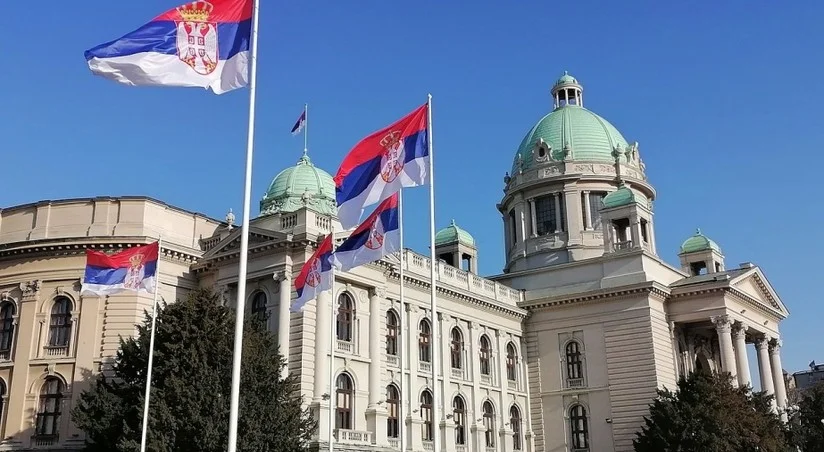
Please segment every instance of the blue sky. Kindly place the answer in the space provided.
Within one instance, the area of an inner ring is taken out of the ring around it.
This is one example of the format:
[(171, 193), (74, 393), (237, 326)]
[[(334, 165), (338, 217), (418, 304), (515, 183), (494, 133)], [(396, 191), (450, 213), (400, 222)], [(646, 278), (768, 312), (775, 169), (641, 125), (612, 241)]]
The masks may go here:
[[(446, 1), (390, 2), (373, 0), (289, 2), (262, 0), (257, 130), (254, 166), (253, 211), (274, 175), (300, 158), (303, 140), (288, 133), (305, 102), (310, 103), (310, 157), (332, 174), (346, 151), (363, 136), (402, 116), (433, 94), (437, 224), (444, 227), (453, 218), (479, 240), (481, 274), (499, 274), (503, 265), (502, 222), (496, 208), (517, 145), (530, 127), (552, 107), (548, 88), (566, 69), (584, 84), (586, 106), (612, 122), (630, 142), (638, 140), (649, 178), (659, 193), (655, 203), (658, 249), (663, 258), (676, 265), (678, 245), (699, 227), (723, 247), (728, 268), (749, 260), (761, 266), (792, 312), (782, 326), (784, 367), (792, 371), (804, 369), (810, 360), (824, 361), (820, 325), (824, 315), (818, 282), (818, 258), (824, 251), (818, 232), (824, 224), (819, 180), (824, 161), (820, 106), (824, 97), (820, 26), (824, 5), (799, 2), (778, 7), (752, 2), (632, 2), (537, 2)], [(179, 0), (146, 0), (139, 2), (58, 2), (33, 14), (27, 2), (7, 2), (0, 23), (17, 44), (5, 46), (0, 91), (0, 151), (3, 173), (0, 207), (55, 198), (107, 195), (146, 195), (221, 219), (229, 208), (241, 212), (248, 90), (218, 96), (196, 89), (130, 88), (90, 75), (83, 58), (83, 50), (122, 35), (177, 4)], [(427, 190), (417, 188), (406, 193), (407, 242), (415, 249), (427, 250)]]

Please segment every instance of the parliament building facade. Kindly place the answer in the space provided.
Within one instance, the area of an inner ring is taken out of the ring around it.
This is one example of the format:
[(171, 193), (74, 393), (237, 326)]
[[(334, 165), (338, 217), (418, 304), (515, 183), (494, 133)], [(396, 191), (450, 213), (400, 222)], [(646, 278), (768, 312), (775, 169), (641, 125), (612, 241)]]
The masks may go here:
[[(609, 122), (583, 107), (583, 86), (566, 74), (552, 86), (553, 109), (530, 129), (517, 149), (498, 210), (502, 217), (506, 257), (503, 273), (488, 278), (477, 275), (478, 243), (453, 221), (436, 236), (438, 314), (432, 323), (429, 316), (430, 258), (409, 250), (337, 276), (336, 293), (322, 295), (299, 313), (289, 313), (296, 275), (336, 221), (334, 182), (305, 155), (273, 179), (250, 226), (247, 311), (268, 315), (269, 328), (278, 335), (290, 372), (299, 376), (304, 400), (320, 421), (315, 444), (323, 448), (330, 428), (334, 429), (336, 450), (400, 451), (399, 431), (405, 432), (407, 451), (431, 451), (433, 431), (440, 430), (442, 450), (449, 452), (572, 452), (629, 451), (658, 388), (674, 388), (679, 376), (698, 369), (730, 371), (741, 386), (758, 379), (762, 388), (776, 395), (776, 409), (782, 413), (787, 403), (780, 354), (779, 324), (789, 313), (759, 267), (749, 263), (728, 268), (720, 247), (699, 231), (682, 243), (677, 266), (662, 261), (656, 248), (653, 201), (657, 200), (636, 142), (629, 143)], [(93, 377), (114, 357), (121, 336), (134, 335), (152, 296), (125, 293), (104, 297), (79, 295), (87, 248), (114, 251), (164, 238), (160, 258), (160, 295), (170, 303), (197, 287), (213, 287), (231, 304), (236, 295), (240, 232), (231, 215), (223, 222), (146, 197), (103, 197), (44, 201), (0, 210), (0, 450), (78, 450), (86, 438), (71, 421), (70, 412)], [(750, 375), (747, 351), (750, 343), (757, 351), (759, 375)], [(404, 305), (399, 298), (400, 266), (404, 265)], [(433, 382), (431, 367), (437, 359), (441, 373)], [(336, 376), (331, 389), (328, 380), (330, 364)], [(329, 409), (335, 410), (334, 425), (329, 425)]]

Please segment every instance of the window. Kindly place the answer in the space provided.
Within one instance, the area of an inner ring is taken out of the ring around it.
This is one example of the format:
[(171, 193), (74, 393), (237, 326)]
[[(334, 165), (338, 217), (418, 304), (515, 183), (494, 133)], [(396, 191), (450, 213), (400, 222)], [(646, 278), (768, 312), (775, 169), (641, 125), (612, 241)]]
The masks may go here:
[(485, 441), (486, 447), (495, 447), (495, 436), (494, 413), (494, 409), (490, 401), (485, 401), (482, 408), (483, 414), (483, 424), (486, 429), (485, 436)]
[(423, 319), (420, 324), (419, 353), (419, 361), (428, 363), (431, 362), (431, 326), (428, 319)]
[(251, 311), (254, 318), (261, 319), (265, 319), (266, 315), (267, 298), (265, 293), (258, 291), (254, 296), (252, 303)]
[(462, 397), (456, 396), (453, 400), (453, 414), (455, 425), (455, 444), (462, 445), (466, 445), (466, 424), (465, 420), (466, 416), (466, 408), (465, 403)]
[(564, 231), (565, 215), (564, 207), (565, 209), (564, 197), (558, 194), (558, 202), (559, 212), (556, 212), (555, 195), (553, 194), (539, 197), (535, 199), (536, 224), (537, 228), (537, 235), (544, 235)]
[(515, 213), (514, 209), (509, 211), (508, 217), (509, 227), (510, 247), (514, 246), (517, 242), (517, 235), (516, 220)]
[(53, 377), (48, 377), (45, 381), (41, 389), (38, 411), (36, 418), (35, 435), (41, 437), (56, 437), (59, 433), (62, 399), (64, 389), (64, 385), (60, 379)]
[(588, 194), (583, 194), (584, 197), (588, 196), (589, 206), (589, 212), (586, 211), (586, 203), (581, 204), (584, 211), (585, 221), (585, 225), (587, 220), (592, 230), (601, 230), (602, 224), (600, 213), (600, 210), (603, 206), (603, 200), (606, 195), (606, 192), (591, 192)]
[(399, 322), (398, 315), (392, 310), (388, 310), (386, 316), (386, 325), (387, 329), (386, 340), (386, 354), (396, 356), (398, 353), (398, 344)]
[(517, 377), (517, 351), (513, 343), (509, 343), (506, 348), (507, 354), (506, 368), (507, 374), (507, 379), (510, 381), (516, 381)]
[(451, 367), (454, 369), (462, 369), (463, 338), (460, 329), (457, 327), (453, 327), (451, 334)]
[(9, 302), (4, 302), (0, 308), (0, 358), (5, 359), (10, 359), (10, 352), (12, 347), (14, 335), (14, 321), (15, 307), (13, 303)]
[(486, 335), (482, 335), (480, 342), (480, 371), (482, 375), (491, 375), (491, 345), (489, 339)]
[(337, 339), (346, 342), (352, 342), (353, 334), (354, 312), (354, 303), (350, 294), (345, 292), (340, 294), (338, 301), (337, 332)]
[(510, 410), (510, 422), (511, 428), (513, 432), (513, 450), (522, 450), (522, 441), (521, 426), (522, 422), (521, 418), (520, 411), (517, 406), (513, 405)]
[(71, 329), (71, 301), (66, 297), (59, 297), (55, 299), (51, 312), (50, 320), (49, 341), (48, 346), (58, 348), (67, 348), (69, 344)]
[(388, 407), (387, 430), (387, 436), (390, 438), (399, 438), (399, 411), (400, 397), (398, 388), (393, 384), (388, 386), (387, 387), (387, 392), (386, 399)]
[(422, 435), (424, 441), (433, 441), (433, 421), (432, 416), (433, 402), (433, 398), (432, 394), (429, 390), (425, 390), (421, 395), (420, 400), (421, 406), (421, 417), (424, 421)]
[(566, 346), (566, 354), (567, 376), (568, 379), (581, 379), (583, 374), (581, 354), (579, 347), (579, 343), (576, 341), (571, 341)]
[(347, 373), (342, 373), (337, 377), (336, 384), (336, 414), (335, 429), (352, 430), (352, 406), (354, 390), (351, 377)]
[(588, 449), (588, 425), (586, 411), (582, 405), (575, 405), (570, 410), (570, 429), (573, 449), (581, 449), (585, 450)]

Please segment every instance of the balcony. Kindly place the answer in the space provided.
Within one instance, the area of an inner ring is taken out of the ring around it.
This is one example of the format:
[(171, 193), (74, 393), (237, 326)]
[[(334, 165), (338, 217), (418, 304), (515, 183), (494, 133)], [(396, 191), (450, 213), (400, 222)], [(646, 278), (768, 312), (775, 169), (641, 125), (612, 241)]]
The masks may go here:
[(66, 346), (44, 346), (44, 355), (47, 357), (64, 357), (68, 356), (68, 352), (69, 348), (67, 344)]
[(624, 241), (619, 241), (615, 243), (615, 250), (627, 250), (632, 249), (632, 242), (631, 240), (628, 240)]
[(10, 350), (0, 350), (0, 361), (10, 361)]
[(496, 447), (492, 446), (488, 446), (486, 447), (485, 448), (485, 452), (497, 452), (497, 451)]
[(394, 367), (399, 367), (399, 358), (397, 355), (393, 355), (387, 354), (386, 357), (387, 366)]
[(451, 368), (451, 372), (452, 378), (458, 380), (465, 380), (465, 371), (462, 369)]
[(434, 446), (432, 441), (423, 441), (423, 447), (424, 451), (430, 452), (434, 451)]
[(572, 379), (567, 379), (567, 387), (570, 388), (580, 388), (584, 387), (584, 379), (582, 378), (576, 378)]
[(467, 452), (468, 450), (467, 446), (465, 445), (456, 444), (456, 452)]
[(431, 373), (432, 370), (431, 363), (427, 362), (419, 362), (419, 368), (420, 372)]
[(57, 444), (59, 440), (59, 437), (56, 433), (51, 435), (34, 435), (32, 438), (32, 446), (36, 448), (40, 448), (53, 446)]
[(517, 381), (513, 380), (508, 380), (508, 388), (511, 390), (517, 390)]
[(389, 444), (392, 449), (400, 449), (400, 439), (398, 438), (388, 438), (388, 440)]
[(352, 342), (340, 340), (337, 340), (337, 351), (352, 354), (354, 353), (354, 345)]
[(365, 445), (372, 445), (372, 432), (340, 429), (335, 429), (335, 437), (336, 441), (342, 444)]

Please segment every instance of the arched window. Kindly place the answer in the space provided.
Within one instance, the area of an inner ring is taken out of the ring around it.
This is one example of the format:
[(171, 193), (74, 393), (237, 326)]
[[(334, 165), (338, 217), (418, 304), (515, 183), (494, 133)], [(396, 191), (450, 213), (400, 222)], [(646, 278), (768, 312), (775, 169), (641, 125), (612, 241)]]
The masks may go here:
[(53, 377), (48, 377), (44, 382), (40, 392), (39, 405), (36, 418), (35, 435), (39, 437), (56, 437), (59, 431), (64, 385), (60, 379)]
[(495, 437), (494, 412), (494, 408), (491, 402), (487, 400), (484, 403), (482, 407), (483, 417), (483, 424), (486, 429), (485, 436), (485, 441), (486, 447), (495, 447)]
[(419, 360), (422, 362), (431, 363), (431, 326), (428, 319), (423, 319), (420, 323), (419, 352)]
[(456, 396), (453, 400), (453, 414), (455, 425), (455, 440), (458, 445), (466, 445), (466, 408), (464, 400), (461, 396)]
[(351, 378), (347, 373), (342, 373), (337, 377), (336, 384), (336, 416), (335, 429), (352, 430), (352, 407), (354, 391), (354, 386)]
[(387, 430), (387, 436), (390, 438), (399, 438), (399, 412), (400, 396), (398, 388), (394, 384), (390, 384), (387, 388), (386, 400), (388, 407)]
[(386, 312), (386, 325), (387, 329), (386, 338), (386, 352), (388, 355), (397, 356), (398, 352), (398, 344), (399, 322), (398, 316), (393, 309)]
[(14, 321), (15, 307), (13, 303), (9, 302), (4, 302), (0, 308), (0, 359), (10, 359), (14, 335)]
[(423, 419), (423, 424), (422, 437), (424, 441), (433, 441), (433, 421), (432, 417), (433, 401), (433, 395), (429, 390), (425, 390), (420, 397), (421, 418)]
[(454, 327), (451, 332), (451, 367), (454, 369), (462, 369), (463, 338), (461, 331), (458, 327)]
[(571, 380), (582, 378), (583, 372), (581, 354), (578, 341), (571, 341), (566, 346), (566, 354), (567, 378)]
[(353, 335), (354, 313), (354, 302), (351, 295), (345, 292), (340, 294), (338, 301), (337, 332), (337, 339), (346, 342), (352, 342)]
[(260, 291), (254, 295), (251, 308), (252, 316), (259, 319), (265, 319), (266, 315), (267, 296), (264, 292)]
[(586, 410), (582, 405), (574, 405), (570, 410), (570, 430), (573, 449), (586, 449), (589, 447), (588, 442), (588, 424)]
[(482, 375), (491, 375), (491, 355), (492, 353), (490, 340), (486, 335), (482, 335), (480, 341), (480, 371)]
[(517, 406), (513, 405), (510, 410), (510, 422), (511, 428), (513, 432), (513, 450), (522, 450), (522, 440), (521, 425), (522, 423), (520, 411)]
[(507, 377), (508, 381), (517, 381), (517, 351), (513, 343), (510, 342), (506, 347), (507, 355), (506, 367)]
[(51, 311), (50, 322), (49, 339), (48, 346), (55, 348), (68, 348), (71, 334), (71, 315), (72, 303), (67, 297), (56, 297)]

